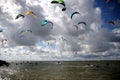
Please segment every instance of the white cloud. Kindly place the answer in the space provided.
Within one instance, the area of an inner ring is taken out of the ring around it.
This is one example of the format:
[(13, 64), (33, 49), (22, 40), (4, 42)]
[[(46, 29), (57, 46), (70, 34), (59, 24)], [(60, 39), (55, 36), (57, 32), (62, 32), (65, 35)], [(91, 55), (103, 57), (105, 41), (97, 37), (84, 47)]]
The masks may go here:
[(114, 21), (115, 25), (115, 26), (120, 27), (120, 19), (118, 19)]
[[(107, 55), (108, 55), (107, 58), (111, 57), (112, 55), (114, 56), (113, 52), (117, 53), (116, 48), (118, 49), (120, 47), (116, 47), (120, 45), (115, 45), (114, 42), (120, 43), (119, 42), (119, 38), (114, 32), (110, 32), (106, 30), (101, 28), (102, 23), (101, 16), (101, 9), (98, 7), (95, 8), (93, 5), (94, 5), (94, 0), (75, 0), (77, 1), (71, 0), (65, 0), (66, 6), (67, 6), (67, 10), (63, 12), (64, 11), (61, 11), (62, 6), (61, 5), (51, 4), (51, 0), (1, 0), (0, 7), (0, 17), (1, 23), (0, 21), (0, 26), (5, 27), (7, 28), (6, 32), (2, 33), (0, 39), (3, 40), (5, 35), (7, 39), (8, 37), (8, 41), (7, 45), (1, 45), (0, 51), (1, 55), (0, 57), (1, 59), (12, 60), (46, 60), (67, 59), (92, 59), (90, 58), (99, 59), (102, 55), (106, 55), (107, 54), (102, 54), (108, 52)], [(26, 18), (21, 18), (17, 20), (15, 20), (16, 15), (20, 13), (23, 14), (27, 11), (30, 11), (28, 10), (33, 11), (37, 14), (38, 18), (34, 19), (31, 15), (24, 17)], [(55, 50), (51, 50), (51, 49), (50, 45), (45, 48), (39, 47), (41, 46), (36, 45), (37, 42), (42, 41), (53, 43), (57, 45), (57, 47)], [(41, 26), (41, 22), (44, 18), (45, 19), (52, 21), (54, 24), (54, 29), (50, 29), (50, 25), (47, 25), (43, 27)], [(21, 30), (25, 30), (23, 29), (31, 29), (32, 31), (32, 35), (31, 33), (26, 35), (22, 38), (19, 38)], [(78, 23), (79, 21), (83, 21), (87, 23), (87, 26), (82, 25), (78, 26), (80, 30), (75, 30), (73, 26), (74, 25)], [(76, 15), (73, 20), (70, 19), (70, 15), (75, 11), (81, 12), (80, 13), (80, 15)], [(106, 59), (106, 56), (104, 56), (103, 59)], [(65, 40), (61, 39), (64, 38)], [(111, 51), (112, 48), (112, 53)]]

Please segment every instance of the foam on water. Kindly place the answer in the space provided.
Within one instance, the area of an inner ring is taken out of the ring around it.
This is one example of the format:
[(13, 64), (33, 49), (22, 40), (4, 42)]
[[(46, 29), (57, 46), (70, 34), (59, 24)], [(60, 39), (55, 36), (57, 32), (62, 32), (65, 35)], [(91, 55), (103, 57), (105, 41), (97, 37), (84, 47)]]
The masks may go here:
[(16, 69), (12, 69), (8, 67), (3, 67), (5, 66), (1, 67), (0, 68), (0, 80), (11, 80), (9, 77), (9, 76), (17, 73), (19, 71)]

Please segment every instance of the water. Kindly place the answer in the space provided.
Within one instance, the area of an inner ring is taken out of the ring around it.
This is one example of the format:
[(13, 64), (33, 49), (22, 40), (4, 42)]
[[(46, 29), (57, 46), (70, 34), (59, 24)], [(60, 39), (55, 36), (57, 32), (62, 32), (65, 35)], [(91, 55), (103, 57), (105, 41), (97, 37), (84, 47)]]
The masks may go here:
[(65, 61), (61, 62), (55, 61), (45, 61), (41, 62), (11, 62), (11, 63), (10, 67), (1, 67), (0, 70), (0, 80), (120, 80), (120, 61), (68, 61), (70, 62)]

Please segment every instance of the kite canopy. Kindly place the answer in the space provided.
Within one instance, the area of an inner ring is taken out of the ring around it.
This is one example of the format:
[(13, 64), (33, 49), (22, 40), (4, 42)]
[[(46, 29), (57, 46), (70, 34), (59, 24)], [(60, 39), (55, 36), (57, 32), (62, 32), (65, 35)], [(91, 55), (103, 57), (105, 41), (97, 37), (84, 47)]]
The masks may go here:
[(37, 16), (33, 11), (27, 11), (25, 14), (26, 16), (31, 15), (33, 15), (34, 19), (35, 18), (36, 20)]
[(19, 33), (22, 34), (32, 33), (32, 31), (30, 30), (23, 30)]
[(29, 34), (27, 33), (32, 33), (32, 30), (22, 30), (20, 33), (19, 39), (20, 38), (25, 37), (25, 35)]
[(20, 14), (18, 14), (15, 19), (17, 19), (21, 17), (25, 18), (24, 17), (24, 15)]
[(78, 26), (76, 25), (73, 26), (77, 29), (75, 30), (78, 30)]
[(56, 3), (63, 3), (65, 1), (61, 0), (54, 0), (51, 2)]
[(8, 40), (7, 39), (3, 39), (1, 42), (5, 44)]
[(110, 1), (111, 0), (106, 0), (106, 3), (109, 3)]
[(73, 12), (71, 15), (71, 20), (75, 14), (81, 14), (78, 12)]
[(87, 25), (86, 22), (78, 22), (78, 25), (83, 24), (86, 26)]
[(41, 25), (42, 26), (44, 26), (48, 24), (48, 23), (52, 24), (52, 30), (53, 28), (53, 22), (46, 20), (42, 20)]
[(111, 24), (114, 26), (116, 24), (112, 21), (107, 22)]
[(76, 29), (77, 30), (80, 28), (78, 26), (81, 24), (85, 24), (83, 25), (87, 26), (86, 22), (78, 22), (78, 24), (77, 25), (73, 25)]
[(47, 20), (42, 20), (41, 25), (41, 26), (45, 26), (48, 22)]
[(64, 1), (62, 0), (54, 0), (50, 3), (55, 4), (60, 4), (64, 6), (62, 10), (63, 11), (67, 10), (66, 9), (66, 5)]
[(61, 37), (63, 41), (67, 41), (68, 40), (63, 37)]

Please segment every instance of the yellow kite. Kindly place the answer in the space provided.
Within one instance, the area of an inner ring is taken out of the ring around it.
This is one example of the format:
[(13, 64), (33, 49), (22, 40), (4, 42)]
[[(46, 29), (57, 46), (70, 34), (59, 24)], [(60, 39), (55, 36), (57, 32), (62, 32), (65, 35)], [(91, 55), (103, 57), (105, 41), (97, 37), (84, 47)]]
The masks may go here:
[(33, 15), (34, 19), (35, 18), (36, 20), (37, 16), (34, 12), (30, 11), (27, 11), (25, 14), (26, 16), (31, 15)]

